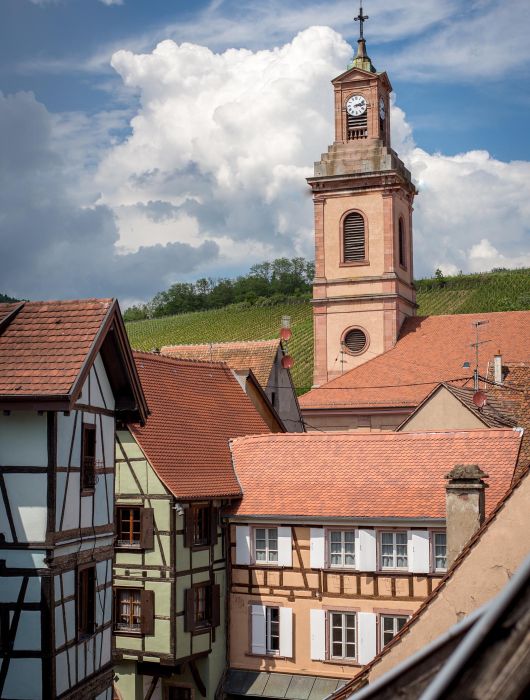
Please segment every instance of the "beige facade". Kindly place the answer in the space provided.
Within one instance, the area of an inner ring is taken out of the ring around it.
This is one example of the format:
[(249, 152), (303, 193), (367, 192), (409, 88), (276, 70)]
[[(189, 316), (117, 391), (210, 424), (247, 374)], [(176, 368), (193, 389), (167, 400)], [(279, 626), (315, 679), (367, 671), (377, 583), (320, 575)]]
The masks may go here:
[[(431, 553), (433, 532), (443, 532), (443, 522), (435, 528), (404, 523), (396, 529), (396, 523), (363, 529), (354, 523), (319, 523), (288, 526), (270, 522), (242, 524), (231, 524), (231, 562), (229, 638), (230, 667), (240, 669), (258, 671), (305, 674), (324, 677), (351, 678), (361, 666), (371, 660), (383, 645), (382, 617), (406, 620), (437, 585), (444, 572), (434, 570)], [(284, 626), (280, 615), (279, 650), (257, 652), (253, 616), (260, 607), (285, 610), (288, 621)], [(397, 570), (381, 569), (380, 536), (381, 532), (408, 532), (408, 568)], [(331, 532), (356, 532), (356, 555), (359, 569), (331, 566), (329, 551)], [(356, 658), (334, 658), (330, 640), (333, 613), (349, 615), (354, 631), (350, 636), (356, 646), (348, 651)], [(277, 528), (279, 533), (278, 562), (265, 564), (256, 561), (256, 530)], [(425, 537), (425, 562), (417, 553), (416, 565), (412, 561), (412, 532)], [(240, 551), (247, 536), (249, 564), (241, 563), (244, 559)], [(369, 543), (374, 547), (371, 561), (367, 560)], [(422, 573), (408, 570), (422, 568)]]
[(304, 410), (307, 432), (321, 431), (330, 432), (382, 432), (395, 431), (410, 412), (405, 410), (397, 411), (372, 411), (368, 408), (364, 410), (342, 410), (324, 409)]
[(448, 390), (443, 386), (435, 393), (420, 407), (414, 413), (402, 428), (405, 432), (411, 432), (436, 429), (453, 430), (461, 429), (465, 430), (479, 429), (484, 427), (484, 423), (465, 406)]

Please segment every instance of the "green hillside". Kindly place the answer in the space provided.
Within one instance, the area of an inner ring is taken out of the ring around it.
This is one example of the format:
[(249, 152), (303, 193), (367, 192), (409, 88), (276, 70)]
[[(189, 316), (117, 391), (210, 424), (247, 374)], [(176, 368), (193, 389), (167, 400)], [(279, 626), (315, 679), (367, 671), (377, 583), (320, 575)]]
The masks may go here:
[[(178, 344), (267, 339), (278, 337), (282, 316), (290, 315), (293, 337), (289, 345), (289, 351), (296, 361), (292, 373), (298, 393), (303, 393), (310, 388), (312, 380), (313, 354), (312, 317), (311, 304), (306, 301), (292, 301), (269, 306), (232, 305), (221, 309), (181, 314), (175, 316), (130, 322), (126, 326), (132, 346), (140, 350), (151, 350), (167, 344)], [(530, 269), (520, 269), (470, 275), (461, 275), (444, 279), (426, 279), (417, 281), (417, 299), (419, 306), (418, 315), (431, 315), (519, 310), (530, 309)]]

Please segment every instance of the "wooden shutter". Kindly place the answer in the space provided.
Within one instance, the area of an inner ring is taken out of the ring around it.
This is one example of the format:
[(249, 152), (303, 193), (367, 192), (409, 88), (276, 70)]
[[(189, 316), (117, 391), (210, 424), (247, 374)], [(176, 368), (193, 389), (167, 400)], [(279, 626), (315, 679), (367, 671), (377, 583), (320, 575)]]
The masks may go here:
[(193, 509), (191, 505), (184, 510), (184, 542), (185, 546), (191, 548), (193, 545), (194, 530), (193, 525)]
[(190, 632), (194, 631), (195, 627), (195, 602), (194, 589), (190, 588), (185, 590), (185, 596), (184, 627), (185, 631)]
[(278, 562), (279, 566), (288, 567), (292, 567), (292, 538), (291, 527), (278, 527)]
[(352, 212), (345, 217), (343, 224), (343, 258), (344, 262), (353, 262), (365, 260), (365, 226), (363, 216), (357, 212)]
[(140, 546), (145, 549), (154, 549), (154, 512), (152, 508), (142, 508), (140, 512)]
[(211, 609), (212, 613), (211, 626), (216, 627), (220, 625), (220, 603), (221, 605), (220, 584), (213, 584), (211, 587)]
[(250, 565), (250, 530), (249, 526), (236, 526), (236, 565)]
[(377, 561), (376, 534), (375, 530), (370, 530), (358, 529), (359, 537), (359, 556), (357, 568), (362, 571), (375, 571), (377, 568)]
[(251, 619), (251, 649), (253, 654), (266, 655), (266, 629), (265, 606), (259, 605), (250, 605)]
[(311, 660), (325, 660), (326, 656), (326, 636), (325, 611), (320, 609), (310, 609), (310, 624), (311, 646)]
[(142, 590), (140, 598), (141, 600), (141, 633), (147, 635), (154, 635), (154, 591), (150, 590)]
[(377, 617), (376, 613), (360, 612), (357, 615), (358, 633), (357, 637), (358, 641), (357, 659), (361, 665), (367, 664), (376, 656), (377, 650)]
[(293, 656), (293, 638), (292, 609), (285, 607), (279, 607), (279, 626), (280, 632), (279, 647), (279, 653), (281, 657), (290, 658)]
[(310, 533), (310, 566), (314, 569), (321, 569), (325, 567), (325, 532), (324, 528), (311, 528)]
[(429, 573), (430, 569), (430, 548), (429, 531), (425, 530), (408, 530), (407, 547), (408, 571), (416, 573)]
[(210, 528), (211, 532), (210, 537), (210, 545), (216, 545), (218, 538), (218, 509), (212, 505), (210, 509)]

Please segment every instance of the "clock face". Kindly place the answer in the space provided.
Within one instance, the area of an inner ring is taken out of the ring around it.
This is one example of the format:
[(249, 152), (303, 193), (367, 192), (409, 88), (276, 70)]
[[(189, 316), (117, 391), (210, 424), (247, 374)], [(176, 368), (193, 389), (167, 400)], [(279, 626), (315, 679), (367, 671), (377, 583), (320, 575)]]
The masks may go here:
[(386, 111), (384, 99), (381, 96), (379, 103), (379, 109), (380, 117), (383, 121), (385, 119)]
[(366, 111), (367, 107), (367, 103), (365, 98), (361, 95), (354, 95), (349, 98), (346, 104), (346, 109), (348, 113), (352, 116), (356, 117), (362, 115)]

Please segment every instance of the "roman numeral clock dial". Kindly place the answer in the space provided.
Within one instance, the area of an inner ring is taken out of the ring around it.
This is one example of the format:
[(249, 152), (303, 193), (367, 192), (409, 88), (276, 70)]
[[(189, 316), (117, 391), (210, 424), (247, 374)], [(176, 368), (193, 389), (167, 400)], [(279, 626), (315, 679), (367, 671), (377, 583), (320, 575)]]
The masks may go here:
[(346, 109), (348, 113), (352, 116), (357, 117), (362, 115), (366, 111), (367, 107), (367, 103), (365, 98), (361, 95), (352, 95), (348, 100), (346, 104)]

